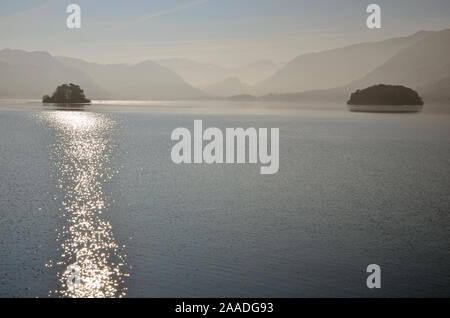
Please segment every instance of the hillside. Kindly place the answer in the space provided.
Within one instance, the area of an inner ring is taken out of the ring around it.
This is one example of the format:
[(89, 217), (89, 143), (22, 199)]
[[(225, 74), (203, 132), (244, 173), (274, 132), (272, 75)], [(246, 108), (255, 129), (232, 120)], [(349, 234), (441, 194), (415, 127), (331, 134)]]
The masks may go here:
[(248, 94), (251, 90), (250, 86), (246, 84), (241, 82), (238, 77), (231, 77), (224, 80), (204, 88), (204, 91), (211, 96), (224, 97), (228, 97), (238, 95)]
[(267, 60), (258, 61), (241, 66), (232, 68), (222, 67), (208, 63), (201, 63), (183, 58), (173, 58), (171, 59), (165, 59), (154, 61), (157, 63), (173, 71), (178, 74), (189, 83), (196, 87), (201, 88), (206, 87), (225, 80), (231, 77), (237, 77), (243, 81), (243, 82), (253, 84), (266, 78), (284, 65), (285, 64), (277, 63)]
[(79, 59), (64, 57), (58, 57), (58, 60), (64, 64), (81, 70), (90, 76), (97, 82), (102, 84), (111, 94), (112, 98), (123, 99), (187, 99), (200, 98), (204, 97), (204, 93), (185, 82), (180, 76), (168, 69), (158, 64), (151, 61), (147, 61), (133, 65), (125, 64), (117, 64), (105, 65), (94, 63), (90, 63)]
[(421, 91), (425, 97), (426, 100), (441, 100), (450, 101), (450, 75), (445, 78), (441, 80), (433, 82), (429, 84), (422, 87)]
[(40, 99), (46, 93), (53, 90), (57, 85), (67, 82), (75, 82), (85, 88), (86, 93), (97, 98), (106, 98), (110, 95), (92, 80), (88, 75), (74, 68), (66, 66), (58, 61), (48, 53), (44, 52), (29, 52), (18, 50), (5, 49), (0, 52), (0, 98), (36, 98)]
[(204, 87), (223, 80), (230, 76), (229, 71), (225, 68), (220, 67), (212, 64), (206, 63), (202, 63), (183, 58), (174, 58), (170, 59), (165, 59), (154, 61), (164, 67), (165, 67), (178, 74), (186, 81), (192, 85), (199, 88)]
[(342, 101), (352, 92), (359, 88), (380, 84), (403, 85), (410, 87), (416, 90), (424, 97), (425, 101), (430, 100), (450, 100), (450, 29), (437, 32), (421, 32), (417, 34), (426, 35), (424, 38), (409, 45), (400, 50), (393, 56), (377, 67), (363, 76), (344, 85), (329, 89), (318, 89), (279, 94), (271, 94), (263, 96), (262, 99), (273, 100), (284, 100), (288, 101), (303, 100), (334, 100)]
[[(445, 30), (436, 32), (416, 43), (402, 49), (394, 56), (377, 68), (365, 76), (351, 83), (348, 88), (370, 86), (380, 83), (389, 84), (398, 84), (405, 85), (418, 90), (422, 92), (424, 88), (442, 80), (450, 75), (450, 30)], [(445, 81), (438, 85), (445, 85)]]
[(411, 45), (423, 39), (431, 34), (430, 32), (420, 32), (411, 36), (391, 39), (383, 41), (358, 44), (326, 51), (301, 55), (290, 62), (284, 67), (267, 79), (254, 86), (259, 94), (276, 93), (286, 93), (307, 91), (321, 89), (328, 89), (343, 86), (362, 77), (373, 70), (378, 67), (396, 54), (402, 49)]

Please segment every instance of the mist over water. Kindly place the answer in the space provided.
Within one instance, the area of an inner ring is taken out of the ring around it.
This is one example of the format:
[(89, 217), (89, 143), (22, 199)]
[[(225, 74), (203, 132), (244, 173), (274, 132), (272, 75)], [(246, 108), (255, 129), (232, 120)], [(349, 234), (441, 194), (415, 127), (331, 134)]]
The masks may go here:
[[(294, 103), (184, 102), (97, 102), (83, 110), (63, 111), (33, 103), (2, 101), (0, 108), (0, 274), (0, 296), (57, 297), (215, 297), (416, 296), (449, 296), (450, 237), (449, 233), (450, 116), (426, 111), (419, 114), (353, 114), (340, 104), (307, 105), (303, 108)], [(280, 127), (280, 170), (275, 176), (261, 176), (256, 165), (174, 165), (170, 158), (170, 132), (179, 126), (192, 129), (194, 119), (202, 119), (205, 127)], [(382, 267), (382, 290), (367, 290), (365, 268), (372, 262)], [(81, 267), (82, 288), (71, 290), (67, 285), (67, 267), (73, 263)], [(428, 109), (441, 109), (431, 104)]]

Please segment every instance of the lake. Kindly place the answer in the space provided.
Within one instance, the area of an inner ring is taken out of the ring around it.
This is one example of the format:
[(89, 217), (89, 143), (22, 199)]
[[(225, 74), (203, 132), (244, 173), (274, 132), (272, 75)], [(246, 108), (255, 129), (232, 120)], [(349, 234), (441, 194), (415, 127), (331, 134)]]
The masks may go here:
[[(199, 102), (161, 102), (99, 101), (83, 108), (68, 110), (42, 105), (38, 101), (4, 100), (0, 103), (0, 297), (419, 297), (450, 297), (450, 113), (445, 106), (426, 105), (424, 112), (417, 114), (385, 114), (351, 113), (341, 104), (203, 101)], [(171, 159), (171, 132), (178, 127), (192, 128), (195, 119), (202, 119), (205, 127), (280, 128), (280, 171), (273, 175), (261, 175), (255, 164), (175, 165)], [(366, 288), (366, 266), (377, 263), (382, 269), (382, 288), (373, 290)], [(78, 270), (82, 283), (73, 289), (66, 280)]]

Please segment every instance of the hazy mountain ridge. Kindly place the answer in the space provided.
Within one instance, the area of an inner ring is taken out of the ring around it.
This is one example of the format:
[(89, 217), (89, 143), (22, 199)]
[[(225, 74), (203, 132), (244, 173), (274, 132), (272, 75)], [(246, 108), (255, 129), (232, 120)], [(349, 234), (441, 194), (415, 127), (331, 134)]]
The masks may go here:
[(375, 69), (397, 53), (403, 48), (419, 41), (431, 34), (433, 32), (419, 32), (411, 36), (390, 39), (382, 41), (362, 43), (335, 49), (314, 53), (309, 53), (299, 56), (290, 62), (284, 67), (265, 80), (255, 85), (255, 89), (259, 94), (276, 93), (287, 93), (307, 91), (322, 89), (330, 89), (345, 85), (360, 78)]
[(450, 75), (445, 78), (441, 80), (433, 82), (421, 88), (421, 92), (422, 92), (426, 99), (435, 100), (450, 101)]
[(86, 62), (80, 59), (65, 57), (55, 57), (48, 53), (39, 51), (31, 52), (20, 50), (3, 49), (0, 53), (0, 98), (40, 98), (46, 94), (51, 94), (58, 85), (65, 83), (74, 83), (80, 85), (88, 97), (96, 99), (118, 98), (129, 99), (187, 99), (204, 98), (205, 94), (187, 83), (177, 74), (151, 61), (146, 61), (132, 65), (125, 64), (107, 65)]
[(106, 65), (87, 62), (80, 59), (64, 57), (57, 57), (58, 60), (65, 64), (79, 69), (88, 74), (110, 92), (113, 98), (136, 99), (185, 99), (202, 98), (205, 96), (203, 92), (193, 87), (182, 79), (179, 75), (156, 63), (148, 60), (137, 64), (114, 64)]
[(155, 62), (175, 72), (192, 85), (201, 89), (205, 88), (230, 78), (235, 77), (245, 83), (253, 84), (266, 78), (272, 74), (285, 64), (281, 63), (277, 63), (267, 60), (262, 60), (247, 64), (243, 66), (230, 68), (223, 67), (208, 63), (202, 63), (183, 58), (173, 58), (169, 59), (156, 60)]
[(205, 92), (211, 96), (224, 97), (228, 97), (238, 95), (249, 94), (252, 90), (249, 84), (242, 83), (238, 77), (231, 77), (213, 84), (203, 89)]
[(404, 85), (416, 89), (428, 100), (438, 99), (450, 101), (450, 30), (444, 30), (433, 32), (419, 32), (412, 36), (420, 35), (420, 39), (401, 49), (397, 53), (363, 76), (344, 85), (329, 89), (318, 89), (312, 90), (278, 94), (269, 94), (261, 97), (262, 99), (271, 100), (286, 100), (290, 101), (301, 100), (335, 100), (344, 101), (357, 89), (362, 89), (374, 85), (381, 84)]
[[(409, 36), (376, 42), (362, 43), (316, 53), (310, 53), (299, 56), (264, 81), (254, 86), (247, 84), (238, 76), (228, 76), (213, 83), (202, 87), (203, 91), (191, 85), (182, 76), (158, 62), (148, 60), (137, 64), (117, 64), (105, 65), (68, 57), (55, 57), (45, 52), (31, 52), (7, 49), (0, 51), (0, 98), (40, 98), (45, 94), (51, 93), (58, 84), (71, 82), (81, 85), (89, 98), (142, 99), (200, 99), (215, 97), (223, 97), (253, 95), (265, 100), (293, 100), (323, 99), (345, 101), (354, 90), (378, 84), (405, 85), (418, 91), (427, 99), (437, 98), (450, 100), (450, 29), (440, 31), (422, 31)], [(208, 71), (203, 81), (226, 76), (226, 69), (205, 63), (199, 63), (184, 59), (167, 59), (165, 63), (190, 68), (200, 77)], [(269, 60), (247, 64), (248, 68), (258, 69), (261, 65), (277, 65)]]
[(423, 91), (423, 88), (443, 79), (450, 75), (450, 30), (443, 30), (429, 35), (429, 36), (401, 50), (394, 56), (374, 70), (362, 78), (350, 84), (349, 87), (353, 88), (363, 86), (371, 86), (379, 83), (390, 84), (399, 84)]
[(49, 53), (36, 51), (37, 52), (29, 52), (18, 50), (5, 49), (0, 52), (0, 97), (5, 98), (41, 98), (42, 96), (53, 92), (57, 85), (64, 83), (75, 82), (79, 84), (83, 87), (87, 94), (103, 97), (107, 97), (110, 95), (98, 85), (86, 74), (78, 70), (62, 64), (52, 57)]
[(212, 84), (220, 81), (228, 77), (229, 75), (228, 71), (224, 68), (211, 64), (198, 62), (183, 58), (174, 58), (170, 59), (155, 60), (155, 62), (162, 66), (163, 66), (178, 74), (186, 81), (195, 87), (200, 88), (205, 87)]

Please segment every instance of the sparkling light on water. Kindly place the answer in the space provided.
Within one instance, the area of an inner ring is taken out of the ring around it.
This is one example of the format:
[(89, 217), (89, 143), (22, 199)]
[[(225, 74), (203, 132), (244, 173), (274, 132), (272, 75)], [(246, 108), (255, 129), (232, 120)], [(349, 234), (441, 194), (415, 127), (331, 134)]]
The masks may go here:
[[(114, 237), (111, 224), (107, 220), (104, 214), (107, 210), (109, 205), (103, 189), (106, 182), (114, 176), (111, 166), (111, 154), (114, 148), (111, 136), (115, 123), (108, 116), (103, 114), (78, 111), (56, 111), (41, 113), (40, 118), (45, 124), (56, 132), (56, 141), (52, 146), (51, 155), (56, 165), (58, 177), (58, 187), (62, 194), (61, 210), (64, 227), (57, 229), (60, 246), (60, 259), (56, 260), (60, 290), (50, 291), (50, 295), (66, 297), (121, 297), (127, 294), (124, 279), (128, 276), (126, 272), (127, 266), (123, 249), (118, 245)], [(72, 273), (66, 269), (71, 265), (75, 265), (80, 269), (78, 285), (72, 286), (66, 282)]]

